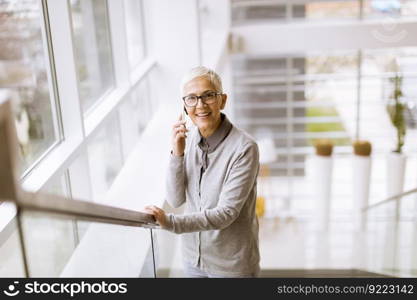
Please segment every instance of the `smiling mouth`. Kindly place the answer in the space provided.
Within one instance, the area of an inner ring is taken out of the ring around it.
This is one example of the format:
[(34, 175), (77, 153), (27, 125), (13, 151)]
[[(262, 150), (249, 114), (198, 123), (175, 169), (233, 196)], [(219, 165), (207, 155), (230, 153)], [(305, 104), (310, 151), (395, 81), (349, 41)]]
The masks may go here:
[(208, 117), (211, 113), (209, 112), (205, 112), (207, 113), (200, 113), (196, 114), (197, 117), (202, 118)]

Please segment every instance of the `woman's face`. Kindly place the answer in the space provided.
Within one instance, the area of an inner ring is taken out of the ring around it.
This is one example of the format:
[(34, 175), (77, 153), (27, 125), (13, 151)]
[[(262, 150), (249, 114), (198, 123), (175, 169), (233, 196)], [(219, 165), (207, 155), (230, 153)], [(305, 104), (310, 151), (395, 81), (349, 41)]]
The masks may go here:
[[(224, 108), (227, 99), (227, 95), (224, 94), (216, 96), (216, 101), (211, 104), (204, 104), (201, 99), (199, 99), (196, 107), (186, 107), (189, 116), (195, 125), (199, 128), (201, 133), (206, 132), (212, 133), (217, 127), (220, 123), (220, 111)], [(209, 80), (204, 77), (197, 77), (184, 85), (183, 92), (183, 96), (195, 95), (199, 96), (210, 91), (216, 91), (214, 87)]]

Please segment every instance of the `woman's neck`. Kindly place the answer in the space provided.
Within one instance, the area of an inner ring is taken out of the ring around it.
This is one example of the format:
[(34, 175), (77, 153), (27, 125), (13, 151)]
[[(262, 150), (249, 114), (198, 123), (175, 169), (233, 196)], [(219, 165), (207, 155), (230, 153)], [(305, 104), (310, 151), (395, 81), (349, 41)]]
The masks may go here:
[(222, 122), (221, 117), (220, 117), (214, 125), (215, 126), (213, 126), (209, 128), (205, 128), (199, 129), (199, 131), (202, 137), (207, 138), (210, 136), (217, 130), (221, 123)]

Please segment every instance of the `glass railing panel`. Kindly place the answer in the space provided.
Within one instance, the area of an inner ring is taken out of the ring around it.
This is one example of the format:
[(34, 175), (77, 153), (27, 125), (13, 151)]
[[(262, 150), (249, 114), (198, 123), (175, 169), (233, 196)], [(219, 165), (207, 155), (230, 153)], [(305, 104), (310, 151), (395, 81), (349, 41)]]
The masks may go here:
[(363, 267), (369, 270), (391, 276), (406, 277), (417, 277), (417, 192), (403, 197), (398, 201), (391, 201), (369, 209), (367, 213), (367, 229), (363, 247), (366, 259)]
[(398, 227), (398, 258), (396, 266), (397, 272), (403, 277), (417, 277), (417, 193), (416, 193), (403, 197), (400, 206), (400, 217)]
[[(154, 237), (153, 242), (154, 242), (155, 256), (156, 277), (161, 278), (172, 278), (185, 277), (183, 266), (183, 258), (181, 248), (181, 239), (184, 234), (177, 234), (164, 230), (153, 230)], [(181, 214), (183, 213), (183, 206), (179, 208), (175, 208), (170, 207), (166, 202), (162, 208), (168, 213)]]
[(395, 202), (391, 202), (377, 207), (375, 207), (368, 212), (367, 235), (367, 239), (368, 247), (363, 248), (368, 250), (366, 256), (367, 256), (365, 268), (380, 273), (387, 274), (391, 274), (395, 264), (395, 231)]
[[(25, 277), (24, 264), (22, 253), (21, 245), (17, 228), (16, 221), (12, 220), (6, 224), (0, 222), (2, 226), (0, 233), (0, 278), (9, 277)], [(5, 209), (4, 205), (13, 206), (9, 202), (4, 204), (0, 204), (0, 209)]]
[(43, 213), (39, 213), (23, 212), (20, 218), (22, 226), (23, 239), (25, 248), (25, 253), (29, 271), (29, 276), (34, 277), (58, 277), (73, 253), (76, 245), (75, 233), (73, 224), (74, 220), (68, 219), (53, 218)]
[(161, 230), (154, 230), (154, 247), (155, 251), (156, 271), (156, 277), (161, 278), (185, 277), (183, 269), (181, 247), (181, 235), (177, 235), (167, 231)]
[[(150, 235), (150, 230), (140, 227), (117, 225), (99, 222), (86, 221), (73, 216), (58, 215), (44, 212), (24, 211), (21, 215), (21, 219), (26, 258), (30, 277), (154, 277), (154, 266)], [(86, 228), (83, 238), (76, 245), (77, 227)]]

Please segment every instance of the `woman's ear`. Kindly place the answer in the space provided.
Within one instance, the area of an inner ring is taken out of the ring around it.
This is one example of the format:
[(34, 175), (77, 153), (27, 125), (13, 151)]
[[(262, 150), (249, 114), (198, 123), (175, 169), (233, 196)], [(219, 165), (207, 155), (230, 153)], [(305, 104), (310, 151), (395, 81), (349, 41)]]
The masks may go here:
[(223, 94), (221, 95), (222, 97), (220, 109), (222, 109), (220, 110), (224, 109), (225, 106), (227, 101), (227, 94)]

